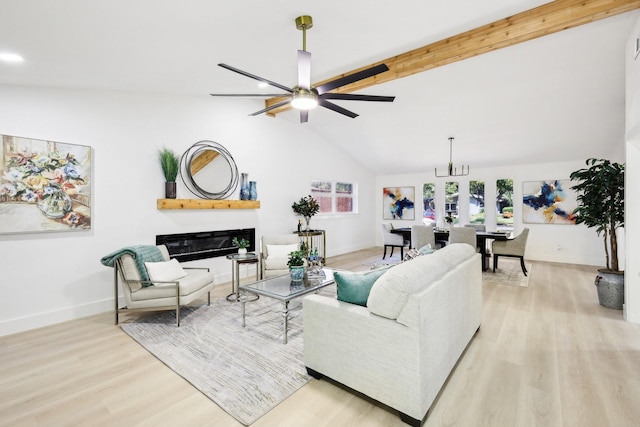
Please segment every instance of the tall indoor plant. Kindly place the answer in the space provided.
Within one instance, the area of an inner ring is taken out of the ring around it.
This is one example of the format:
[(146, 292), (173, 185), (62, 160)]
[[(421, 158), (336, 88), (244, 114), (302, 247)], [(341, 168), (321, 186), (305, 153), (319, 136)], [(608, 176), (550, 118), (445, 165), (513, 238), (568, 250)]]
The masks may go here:
[(311, 217), (318, 213), (320, 209), (320, 206), (316, 200), (310, 195), (306, 196), (307, 197), (302, 197), (299, 201), (292, 204), (292, 208), (295, 213), (304, 217), (306, 226), (305, 230), (308, 231)]
[(178, 172), (179, 158), (174, 152), (166, 148), (159, 151), (159, 158), (162, 170), (165, 180), (165, 197), (167, 198), (176, 199), (176, 181)]
[(596, 233), (603, 236), (606, 261), (606, 268), (598, 270), (599, 274), (595, 282), (598, 288), (598, 295), (601, 305), (612, 308), (622, 309), (624, 294), (624, 273), (619, 268), (618, 253), (617, 230), (624, 227), (624, 173), (625, 165), (602, 159), (589, 158), (586, 162), (587, 167), (573, 172), (570, 176), (571, 180), (579, 182), (571, 188), (577, 191), (578, 207), (574, 210), (577, 224), (583, 223), (590, 228), (595, 228)]

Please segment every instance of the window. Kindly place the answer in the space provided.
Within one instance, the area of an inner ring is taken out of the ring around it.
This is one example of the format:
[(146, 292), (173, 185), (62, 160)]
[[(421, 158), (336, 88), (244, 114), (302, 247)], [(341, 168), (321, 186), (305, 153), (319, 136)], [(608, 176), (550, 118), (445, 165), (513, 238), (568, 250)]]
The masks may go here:
[(338, 181), (312, 181), (311, 186), (311, 194), (318, 202), (320, 206), (319, 214), (346, 213), (357, 213), (357, 184)]
[(427, 183), (423, 185), (423, 223), (427, 225), (434, 224), (436, 223), (435, 202), (435, 183)]
[[(458, 223), (458, 206), (459, 190), (459, 186), (458, 182), (445, 182), (445, 217), (452, 217), (452, 222), (456, 224)], [(450, 222), (445, 219), (445, 222)]]
[(513, 179), (498, 179), (496, 182), (497, 186), (496, 197), (496, 218), (497, 230), (502, 231), (513, 231)]
[(484, 181), (469, 181), (470, 209), (469, 208), (470, 215), (470, 224), (485, 224), (485, 217), (484, 200), (485, 190)]

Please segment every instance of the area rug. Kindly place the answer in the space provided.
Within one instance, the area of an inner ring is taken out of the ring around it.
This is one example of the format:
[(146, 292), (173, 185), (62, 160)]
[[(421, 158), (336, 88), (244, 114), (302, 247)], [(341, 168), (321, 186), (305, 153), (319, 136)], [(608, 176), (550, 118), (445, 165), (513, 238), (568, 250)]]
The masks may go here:
[(530, 276), (532, 269), (532, 264), (525, 262), (525, 266), (528, 272), (528, 276), (524, 275), (521, 268), (519, 259), (513, 259), (502, 257), (499, 258), (499, 267), (494, 274), (491, 265), (488, 270), (483, 273), (483, 283), (495, 283), (505, 285), (524, 287), (528, 287), (529, 276)]
[[(280, 403), (312, 379), (307, 375), (303, 360), (302, 312), (300, 299), (292, 301), (290, 305), (288, 344), (282, 344), (282, 304), (272, 299), (262, 297), (258, 301), (246, 303), (246, 328), (241, 326), (241, 304), (228, 302), (223, 298), (211, 302), (211, 306), (186, 307), (181, 309), (180, 328), (175, 327), (175, 311), (168, 311), (141, 318), (132, 323), (122, 323), (121, 327), (125, 332), (166, 365), (208, 397), (234, 418), (245, 425), (249, 425)], [(322, 294), (335, 295), (335, 286), (330, 286), (322, 290)]]

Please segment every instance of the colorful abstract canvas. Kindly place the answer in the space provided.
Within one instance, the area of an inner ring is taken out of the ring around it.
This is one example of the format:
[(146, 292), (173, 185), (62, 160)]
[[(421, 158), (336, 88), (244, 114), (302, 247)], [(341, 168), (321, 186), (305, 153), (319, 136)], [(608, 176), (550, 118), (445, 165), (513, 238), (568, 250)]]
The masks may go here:
[(0, 163), (0, 234), (83, 230), (91, 228), (91, 147), (5, 135), (0, 135), (2, 141)]
[(415, 187), (383, 187), (383, 219), (388, 220), (414, 220), (415, 216), (414, 206), (415, 196)]
[(571, 189), (571, 180), (547, 180), (545, 181), (531, 181), (523, 182), (523, 223), (552, 224), (575, 224), (575, 215), (572, 213), (577, 206), (577, 195), (575, 191)]

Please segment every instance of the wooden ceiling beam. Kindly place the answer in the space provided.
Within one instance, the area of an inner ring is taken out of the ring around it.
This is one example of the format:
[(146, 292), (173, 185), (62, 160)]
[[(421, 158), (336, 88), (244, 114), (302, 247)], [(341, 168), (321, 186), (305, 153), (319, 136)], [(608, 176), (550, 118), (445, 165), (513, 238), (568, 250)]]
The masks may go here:
[[(557, 0), (529, 10), (407, 52), (348, 72), (313, 84), (314, 87), (369, 68), (384, 63), (389, 67), (389, 71), (336, 89), (331, 92), (349, 93), (390, 81), (426, 71), (438, 67), (568, 29), (627, 12), (640, 8), (640, 0)], [(265, 106), (268, 107), (286, 99), (282, 97), (275, 97), (265, 100)], [(292, 108), (288, 105), (267, 112), (270, 117)]]

